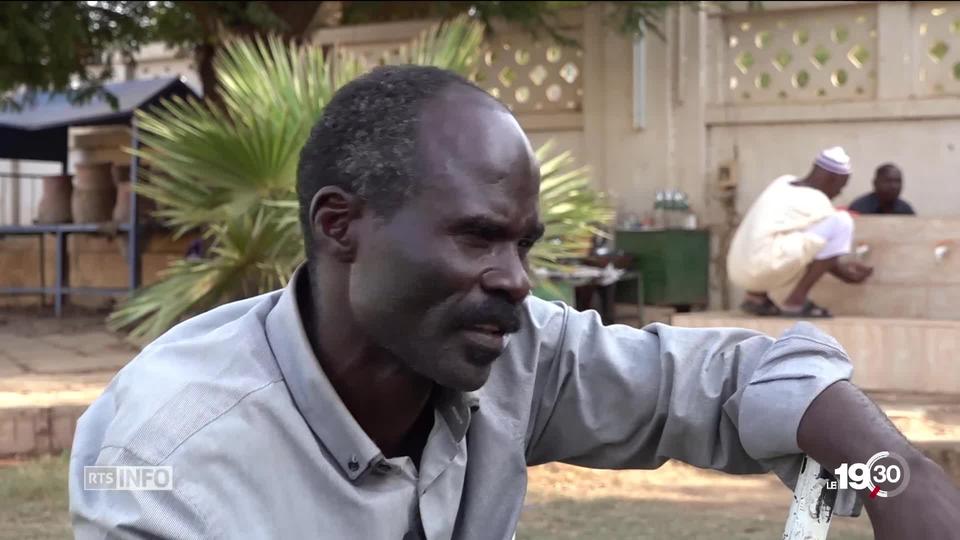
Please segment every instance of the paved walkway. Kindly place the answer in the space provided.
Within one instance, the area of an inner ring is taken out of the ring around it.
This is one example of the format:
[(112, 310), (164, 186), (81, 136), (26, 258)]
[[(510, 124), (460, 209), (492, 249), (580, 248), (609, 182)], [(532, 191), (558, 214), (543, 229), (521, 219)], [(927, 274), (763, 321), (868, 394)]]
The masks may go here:
[(28, 337), (8, 333), (0, 330), (0, 408), (61, 405), (66, 404), (89, 404), (103, 389), (116, 372), (137, 354), (137, 349), (125, 343), (118, 337), (104, 331), (94, 331), (63, 335), (58, 334)]
[(124, 342), (122, 338), (106, 331), (103, 324), (104, 315), (87, 313), (72, 314), (59, 320), (49, 315), (48, 310), (3, 308), (0, 312), (0, 457), (56, 453), (70, 448), (77, 419), (85, 409), (103, 390), (119, 369), (138, 353), (138, 349)]

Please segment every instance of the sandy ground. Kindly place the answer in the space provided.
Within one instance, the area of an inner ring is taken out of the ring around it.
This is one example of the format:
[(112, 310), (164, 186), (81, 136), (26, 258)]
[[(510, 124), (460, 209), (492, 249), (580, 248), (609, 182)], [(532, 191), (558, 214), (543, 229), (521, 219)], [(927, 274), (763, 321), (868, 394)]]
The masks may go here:
[[(669, 462), (656, 471), (599, 471), (559, 464), (551, 464), (529, 469), (528, 495), (517, 538), (680, 538), (773, 539), (782, 536), (792, 494), (774, 475), (736, 476), (698, 469), (678, 462)], [(835, 518), (831, 528), (830, 540), (868, 539), (873, 537), (868, 518), (863, 515), (857, 518)]]

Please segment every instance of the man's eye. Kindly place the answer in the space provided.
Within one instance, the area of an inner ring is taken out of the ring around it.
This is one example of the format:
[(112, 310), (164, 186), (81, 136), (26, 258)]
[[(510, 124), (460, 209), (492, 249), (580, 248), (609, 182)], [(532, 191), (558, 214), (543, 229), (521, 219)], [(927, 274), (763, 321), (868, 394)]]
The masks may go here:
[(463, 237), (468, 244), (475, 246), (486, 246), (490, 244), (491, 240), (487, 235), (480, 233), (468, 233), (463, 235)]
[(528, 250), (532, 248), (535, 243), (533, 240), (527, 239), (525, 239), (520, 241), (518, 245), (521, 249)]

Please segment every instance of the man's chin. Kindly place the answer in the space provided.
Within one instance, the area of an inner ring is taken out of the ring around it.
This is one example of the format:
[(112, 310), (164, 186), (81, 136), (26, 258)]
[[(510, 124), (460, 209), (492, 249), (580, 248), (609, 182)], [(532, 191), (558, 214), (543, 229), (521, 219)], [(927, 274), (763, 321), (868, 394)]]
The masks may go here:
[(489, 378), (491, 368), (487, 367), (481, 370), (482, 372), (467, 374), (457, 377), (451, 381), (451, 385), (445, 385), (451, 388), (463, 392), (470, 392), (478, 390), (486, 383)]
[(493, 363), (496, 358), (482, 363), (478, 363), (465, 359), (458, 362), (458, 370), (453, 373), (447, 373), (442, 380), (435, 381), (442, 386), (455, 390), (465, 392), (471, 392), (477, 390), (483, 386), (489, 378)]

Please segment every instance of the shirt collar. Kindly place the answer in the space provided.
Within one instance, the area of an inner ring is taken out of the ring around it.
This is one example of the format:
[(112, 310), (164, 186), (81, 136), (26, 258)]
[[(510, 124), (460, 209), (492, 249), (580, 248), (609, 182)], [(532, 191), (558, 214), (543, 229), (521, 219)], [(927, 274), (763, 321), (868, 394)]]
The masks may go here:
[(439, 395), (435, 407), (443, 418), (456, 442), (460, 442), (464, 437), (469, 426), (472, 415), (479, 410), (480, 401), (478, 392), (461, 392), (443, 388)]
[[(294, 402), (310, 428), (352, 481), (361, 476), (372, 466), (385, 460), (382, 452), (357, 423), (340, 398), (324, 373), (309, 343), (298, 306), (296, 288), (299, 281), (306, 278), (306, 265), (297, 268), (274, 307), (266, 318), (266, 335)], [(438, 394), (435, 407), (448, 426), (457, 443), (465, 436), (471, 417), (479, 408), (479, 395), (475, 392), (465, 393), (443, 388)]]

